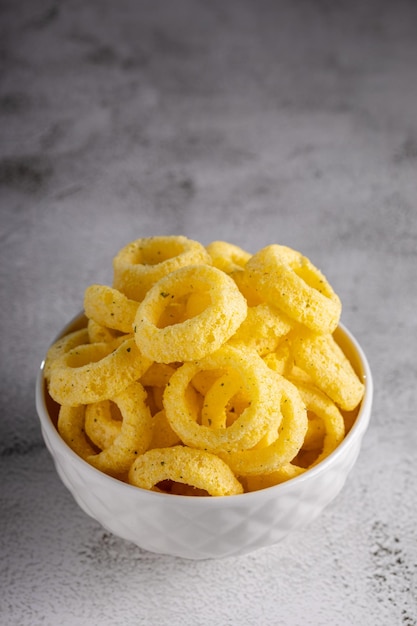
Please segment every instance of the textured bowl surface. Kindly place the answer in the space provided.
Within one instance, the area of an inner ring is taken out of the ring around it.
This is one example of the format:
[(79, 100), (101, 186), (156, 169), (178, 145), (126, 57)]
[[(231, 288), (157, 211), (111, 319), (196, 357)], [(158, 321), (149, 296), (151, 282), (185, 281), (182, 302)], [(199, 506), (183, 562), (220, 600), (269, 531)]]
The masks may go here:
[[(367, 360), (359, 344), (348, 330), (340, 324), (335, 336), (365, 384), (365, 395), (355, 422), (343, 442), (327, 459), (302, 475), (283, 484), (247, 494), (225, 497), (197, 497), (175, 496), (139, 489), (107, 476), (89, 465), (74, 453), (59, 436), (53, 421), (51, 403), (45, 390), (42, 364), (38, 375), (36, 389), (36, 403), (44, 441), (54, 460), (58, 474), (81, 508), (109, 531), (149, 551), (191, 559), (218, 558), (241, 555), (279, 542), (292, 531), (307, 525), (338, 495), (358, 456), (364, 434), (368, 426), (371, 412), (373, 389), (371, 373)], [(60, 336), (80, 325), (80, 315), (64, 329)]]

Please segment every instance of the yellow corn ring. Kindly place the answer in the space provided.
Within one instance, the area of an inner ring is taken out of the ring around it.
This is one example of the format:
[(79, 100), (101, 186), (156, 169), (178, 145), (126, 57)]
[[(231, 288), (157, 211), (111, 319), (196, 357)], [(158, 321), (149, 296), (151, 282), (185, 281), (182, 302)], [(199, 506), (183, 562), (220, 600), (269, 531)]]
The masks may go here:
[(111, 446), (116, 438), (120, 433), (122, 425), (122, 419), (115, 419), (114, 412), (115, 405), (108, 400), (100, 401), (86, 406), (85, 413), (85, 421), (84, 428), (87, 436), (98, 449), (102, 450)]
[(212, 260), (214, 266), (228, 274), (241, 269), (246, 265), (247, 261), (251, 258), (251, 254), (236, 245), (223, 241), (213, 241), (205, 247)]
[(151, 361), (140, 353), (133, 338), (126, 339), (122, 338), (110, 343), (84, 344), (71, 350), (55, 361), (50, 377), (49, 392), (52, 398), (60, 404), (75, 406), (97, 402), (108, 399), (121, 392), (132, 382), (141, 377), (147, 368), (151, 365)]
[(341, 408), (348, 411), (353, 410), (361, 401), (364, 391), (364, 385), (357, 376), (350, 362), (331, 334), (321, 334), (304, 332), (293, 338), (291, 346), (296, 366), (308, 374), (316, 386), (325, 393)]
[(110, 445), (99, 453), (85, 457), (87, 462), (103, 472), (113, 475), (119, 475), (127, 472), (134, 460), (149, 448), (152, 437), (152, 419), (149, 409), (146, 404), (146, 393), (142, 385), (137, 382), (133, 382), (119, 394), (112, 397), (112, 401), (117, 405), (122, 416), (122, 422), (120, 432)]
[(308, 421), (306, 407), (296, 387), (284, 378), (275, 373), (275, 401), (279, 406), (282, 413), (282, 422), (276, 426), (275, 438), (269, 445), (236, 452), (219, 453), (220, 457), (229, 465), (234, 473), (239, 476), (255, 475), (274, 472), (282, 465), (291, 461), (301, 449), (308, 426)]
[(293, 322), (283, 313), (279, 310), (267, 304), (262, 304), (255, 306), (248, 306), (247, 316), (236, 332), (231, 338), (229, 342), (235, 345), (240, 343), (247, 347), (255, 349), (262, 356), (276, 350), (281, 340), (293, 327)]
[(57, 359), (78, 346), (88, 343), (89, 339), (88, 329), (84, 328), (72, 332), (57, 340), (48, 350), (45, 358), (44, 371), (45, 380), (49, 382), (53, 365), (57, 360)]
[(338, 324), (341, 312), (341, 301), (330, 285), (323, 274), (313, 265), (309, 259), (293, 249), (275, 243), (262, 249), (252, 256), (246, 265), (245, 270), (248, 281), (266, 302), (279, 308), (291, 318), (317, 332), (333, 332)]
[(203, 245), (198, 242), (182, 236), (161, 236), (138, 239), (123, 247), (113, 259), (113, 267), (114, 273), (113, 286), (131, 299), (141, 301), (149, 289), (164, 276), (184, 266), (202, 264), (211, 264), (211, 258)]
[[(233, 450), (243, 450), (257, 444), (281, 415), (276, 400), (276, 391), (271, 372), (256, 352), (244, 351), (225, 345), (214, 354), (198, 362), (183, 364), (172, 376), (164, 392), (164, 404), (168, 420), (172, 428), (186, 445), (214, 452)], [(250, 400), (250, 404), (231, 425), (225, 428), (214, 428), (199, 423), (195, 406), (187, 401), (186, 392), (195, 375), (204, 370), (220, 370), (224, 372), (232, 372), (240, 378), (242, 394)]]
[(104, 285), (93, 284), (86, 288), (84, 295), (84, 310), (87, 317), (93, 320), (102, 326), (125, 333), (132, 333), (134, 320), (138, 306), (138, 302), (128, 298), (118, 290)]
[[(200, 359), (215, 351), (233, 335), (246, 316), (247, 310), (246, 301), (232, 280), (225, 274), (216, 268), (206, 265), (183, 267), (163, 278), (150, 289), (138, 308), (134, 325), (135, 338), (139, 350), (151, 360), (161, 363), (185, 362)], [(168, 304), (194, 293), (202, 293), (209, 296), (210, 304), (198, 315), (179, 323), (161, 327), (160, 320)]]
[(165, 480), (169, 480), (190, 485), (198, 489), (205, 490), (210, 496), (220, 496), (235, 495), (243, 493), (243, 488), (230, 469), (221, 459), (211, 453), (182, 446), (174, 446), (174, 447), (150, 450), (136, 459), (130, 469), (128, 479), (131, 484), (144, 489), (155, 489), (155, 485)]

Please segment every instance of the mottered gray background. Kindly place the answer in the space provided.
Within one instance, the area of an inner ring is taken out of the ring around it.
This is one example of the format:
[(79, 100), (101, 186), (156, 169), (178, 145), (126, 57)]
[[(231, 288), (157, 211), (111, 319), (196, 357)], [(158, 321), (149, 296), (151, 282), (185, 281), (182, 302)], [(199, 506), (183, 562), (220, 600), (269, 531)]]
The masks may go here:
[[(417, 625), (416, 358), (417, 248), (417, 4), (411, 0), (358, 2), (315, 0), (150, 1), (142, 0), (2, 0), (0, 7), (0, 325), (1, 332), (0, 423), (0, 623), (5, 625), (216, 624), (273, 624), (286, 626)], [(42, 440), (34, 403), (35, 377), (48, 344), (82, 306), (84, 288), (93, 282), (111, 283), (111, 259), (122, 246), (135, 238), (160, 234), (184, 234), (205, 243), (222, 238), (253, 252), (270, 243), (282, 243), (302, 251), (324, 272), (344, 303), (342, 319), (365, 349), (374, 375), (375, 397), (371, 423), (358, 461), (342, 493), (315, 523), (275, 547), (240, 558), (217, 561), (191, 562), (147, 553), (108, 534), (80, 510), (60, 482)]]

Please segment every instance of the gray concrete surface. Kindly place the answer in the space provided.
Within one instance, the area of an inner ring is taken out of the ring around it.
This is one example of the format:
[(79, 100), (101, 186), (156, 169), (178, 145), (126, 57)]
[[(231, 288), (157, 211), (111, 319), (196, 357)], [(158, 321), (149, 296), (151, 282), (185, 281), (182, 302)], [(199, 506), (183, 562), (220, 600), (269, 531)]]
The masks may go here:
[[(412, 1), (331, 2), (326, 0), (157, 1), (3, 0), (0, 6), (0, 326), (1, 330), (0, 507), (0, 623), (14, 626), (116, 624), (339, 626), (415, 626), (417, 622), (416, 340), (417, 182), (417, 4)], [(60, 483), (42, 441), (34, 405), (34, 380), (46, 347), (62, 326), (81, 308), (83, 291), (89, 283), (111, 281), (111, 257), (126, 243), (141, 236), (181, 233), (206, 243), (224, 238), (252, 252), (269, 243), (283, 243), (302, 251), (323, 270), (344, 302), (342, 319), (362, 343), (374, 371), (375, 397), (372, 421), (358, 462), (342, 494), (311, 527), (273, 548), (238, 559), (195, 563), (148, 554), (109, 535), (83, 514)]]

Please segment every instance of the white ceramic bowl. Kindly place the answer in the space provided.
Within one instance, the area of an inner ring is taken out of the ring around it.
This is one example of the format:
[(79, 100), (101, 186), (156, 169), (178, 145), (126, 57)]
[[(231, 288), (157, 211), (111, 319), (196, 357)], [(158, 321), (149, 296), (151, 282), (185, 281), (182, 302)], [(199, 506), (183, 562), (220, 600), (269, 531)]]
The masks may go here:
[[(340, 446), (324, 461), (304, 474), (285, 483), (255, 492), (225, 497), (190, 497), (165, 494), (139, 489), (112, 478), (97, 470), (77, 456), (62, 440), (54, 426), (52, 404), (45, 391), (42, 363), (37, 380), (36, 403), (44, 440), (54, 460), (58, 474), (81, 508), (110, 532), (148, 551), (191, 559), (206, 559), (241, 555), (279, 542), (292, 531), (308, 525), (339, 494), (359, 454), (361, 443), (370, 419), (373, 391), (371, 372), (366, 358), (359, 344), (348, 330), (340, 324), (336, 332), (337, 340), (347, 354), (365, 385), (365, 395), (353, 426)], [(64, 329), (60, 336), (80, 326), (79, 316)]]

